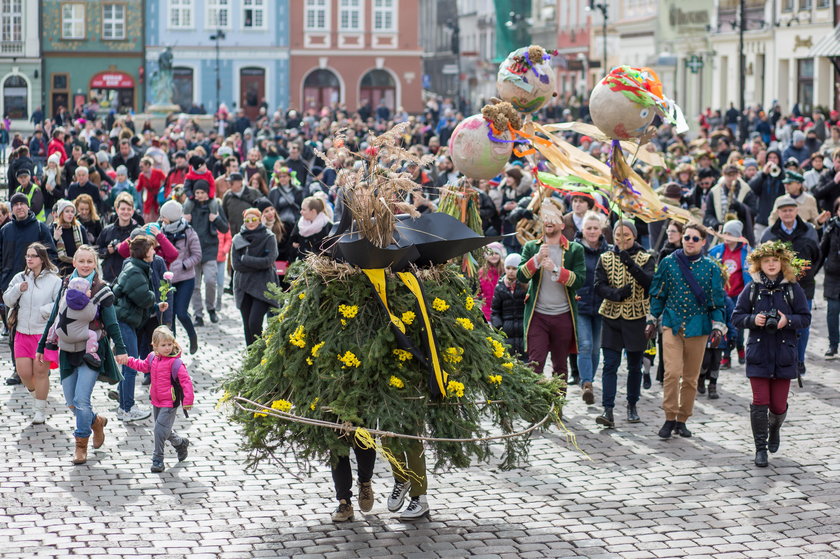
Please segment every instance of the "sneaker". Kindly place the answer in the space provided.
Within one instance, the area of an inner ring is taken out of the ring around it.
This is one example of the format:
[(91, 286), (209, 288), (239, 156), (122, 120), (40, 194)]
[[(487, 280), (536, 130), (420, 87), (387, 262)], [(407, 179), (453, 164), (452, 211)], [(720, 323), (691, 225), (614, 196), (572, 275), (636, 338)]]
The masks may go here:
[(206, 326), (205, 325), (202, 315), (195, 315), (193, 321), (195, 326), (200, 327)]
[(130, 410), (125, 413), (124, 421), (135, 421), (142, 420), (148, 418), (151, 414), (151, 410), (145, 408), (138, 404), (135, 404)]
[(721, 360), (720, 364), (720, 368), (723, 369), (730, 369), (731, 367), (731, 359), (728, 357), (723, 357)]
[(367, 512), (372, 509), (374, 502), (374, 493), (372, 487), (372, 483), (369, 481), (360, 483), (360, 486), (358, 498), (358, 503), (359, 507), (362, 512)]
[(569, 376), (568, 383), (567, 383), (569, 386), (578, 385), (580, 381), (579, 376), (574, 374), (573, 374)]
[(151, 375), (149, 374), (144, 374), (144, 377), (142, 381), (142, 385), (145, 386), (149, 386), (151, 383)]
[(425, 495), (421, 495), (416, 497), (412, 497), (408, 506), (402, 513), (399, 518), (402, 520), (412, 520), (421, 518), (428, 515), (430, 511)]
[(115, 401), (119, 401), (119, 394), (117, 390), (109, 390), (107, 394), (107, 396), (110, 400)]
[(217, 314), (215, 310), (209, 310), (208, 312), (210, 321), (215, 324), (219, 322), (219, 319)]
[(738, 361), (741, 365), (745, 364), (745, 350), (742, 346), (741, 348), (737, 348)]
[(827, 360), (832, 360), (836, 359), (838, 354), (838, 350), (837, 346), (831, 346), (828, 351), (824, 354), (824, 358)]
[(390, 512), (395, 512), (401, 509), (405, 499), (405, 498), (410, 488), (410, 481), (404, 482), (396, 482), (391, 494), (388, 499), (387, 503), (387, 507)]
[(126, 421), (127, 413), (126, 411), (121, 408), (118, 408), (115, 413), (116, 418), (121, 421)]
[(339, 501), (338, 507), (332, 515), (333, 522), (339, 522), (352, 521), (354, 517), (354, 513), (352, 505), (343, 499)]
[(187, 458), (188, 454), (189, 441), (186, 437), (182, 437), (182, 441), (180, 445), (174, 446), (177, 454), (178, 461), (181, 462)]
[(13, 372), (11, 376), (6, 379), (6, 385), (18, 385), (22, 382), (17, 372)]
[(151, 473), (160, 473), (164, 472), (165, 468), (164, 463), (162, 459), (152, 459)]
[(662, 427), (658, 432), (658, 436), (663, 439), (667, 439), (671, 438), (672, 433), (676, 424), (676, 420), (666, 420)]
[(583, 387), (582, 396), (583, 401), (588, 405), (593, 405), (595, 400), (594, 396), (593, 387), (591, 382), (584, 382), (582, 386)]

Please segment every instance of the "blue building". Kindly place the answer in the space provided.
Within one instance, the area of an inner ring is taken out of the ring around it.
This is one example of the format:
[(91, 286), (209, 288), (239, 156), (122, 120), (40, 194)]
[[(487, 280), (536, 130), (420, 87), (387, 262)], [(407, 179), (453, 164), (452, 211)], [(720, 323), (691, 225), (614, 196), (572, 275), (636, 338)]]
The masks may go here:
[[(289, 0), (146, 0), (146, 76), (151, 77), (157, 69), (159, 56), (168, 47), (172, 49), (175, 86), (175, 102), (186, 111), (194, 104), (204, 106), (209, 114), (216, 111), (218, 100), (232, 109), (242, 107), (253, 120), (264, 100), (270, 111), (288, 105), (289, 93)], [(152, 92), (148, 90), (151, 79), (146, 79), (147, 99), (154, 100)]]

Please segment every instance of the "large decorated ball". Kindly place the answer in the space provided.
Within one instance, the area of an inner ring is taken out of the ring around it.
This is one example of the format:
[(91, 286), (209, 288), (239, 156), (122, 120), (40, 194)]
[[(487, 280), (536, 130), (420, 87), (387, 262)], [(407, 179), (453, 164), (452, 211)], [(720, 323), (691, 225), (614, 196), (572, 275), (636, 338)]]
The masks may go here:
[(592, 121), (604, 134), (612, 139), (624, 140), (637, 139), (643, 136), (657, 114), (657, 99), (661, 99), (661, 85), (653, 72), (649, 74), (642, 69), (626, 67), (617, 67), (598, 83), (591, 93), (589, 106)]
[(552, 97), (555, 93), (555, 75), (549, 63), (540, 57), (536, 60), (531, 59), (536, 47), (524, 47), (510, 53), (500, 66), (497, 75), (497, 87), (498, 97), (511, 103), (517, 111), (524, 113), (532, 113), (543, 107)]
[(513, 148), (511, 131), (505, 131), (497, 136), (493, 131), (490, 124), (480, 113), (469, 117), (462, 121), (454, 130), (449, 141), (449, 152), (456, 169), (468, 178), (481, 179), (490, 179), (501, 173), (509, 159)]

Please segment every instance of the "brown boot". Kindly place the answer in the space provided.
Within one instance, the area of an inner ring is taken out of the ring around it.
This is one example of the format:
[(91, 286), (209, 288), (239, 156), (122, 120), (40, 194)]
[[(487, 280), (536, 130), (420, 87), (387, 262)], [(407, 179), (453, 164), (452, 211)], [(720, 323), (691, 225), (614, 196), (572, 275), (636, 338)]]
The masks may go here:
[(79, 465), (85, 463), (87, 458), (88, 437), (83, 438), (79, 437), (75, 437), (76, 444), (75, 445), (75, 452), (73, 460), (73, 464)]
[(593, 386), (591, 382), (584, 382), (582, 386), (583, 387), (582, 394), (582, 398), (584, 402), (588, 405), (594, 404), (595, 399), (594, 397)]
[(108, 419), (98, 413), (91, 426), (93, 433), (93, 438), (92, 445), (94, 449), (98, 449), (104, 444), (105, 436), (104, 429), (108, 422)]

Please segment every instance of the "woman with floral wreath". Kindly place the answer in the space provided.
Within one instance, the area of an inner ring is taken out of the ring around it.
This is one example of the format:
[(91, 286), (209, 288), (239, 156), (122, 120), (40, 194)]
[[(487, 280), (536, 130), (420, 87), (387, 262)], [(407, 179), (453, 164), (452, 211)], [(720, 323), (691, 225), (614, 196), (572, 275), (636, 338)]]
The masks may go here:
[(750, 330), (746, 351), (746, 374), (750, 381), (753, 394), (750, 417), (756, 452), (754, 462), (757, 467), (768, 467), (768, 452), (775, 453), (779, 448), (781, 427), (786, 417), (791, 379), (797, 378), (797, 330), (808, 327), (811, 321), (811, 313), (804, 290), (797, 282), (797, 277), (802, 270), (801, 261), (797, 260), (789, 245), (778, 241), (764, 242), (747, 257), (754, 282), (739, 295), (732, 321), (736, 328)]

